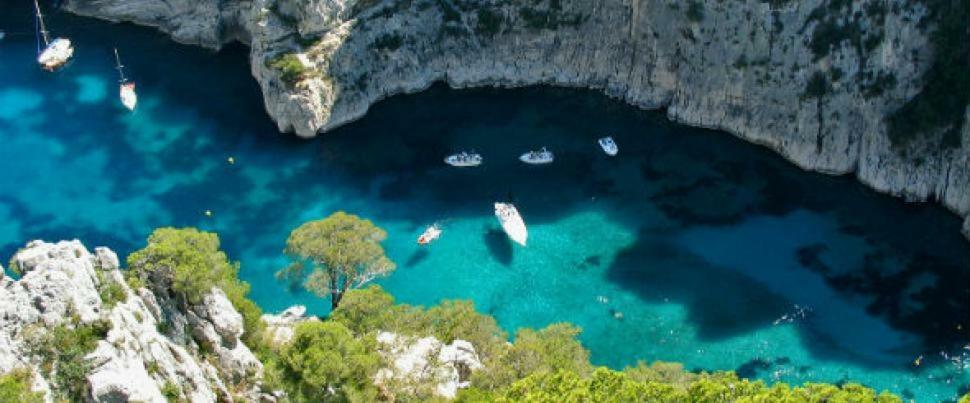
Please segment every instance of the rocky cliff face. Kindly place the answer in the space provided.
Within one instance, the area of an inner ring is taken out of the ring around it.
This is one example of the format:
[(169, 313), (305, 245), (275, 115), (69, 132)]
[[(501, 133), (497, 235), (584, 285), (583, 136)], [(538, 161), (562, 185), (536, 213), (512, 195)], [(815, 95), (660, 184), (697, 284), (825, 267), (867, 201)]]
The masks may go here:
[(235, 399), (258, 402), (262, 365), (239, 339), (242, 334), (242, 319), (219, 289), (213, 289), (199, 305), (180, 310), (163, 294), (156, 295), (146, 288), (132, 290), (121, 277), (117, 255), (106, 248), (97, 248), (93, 255), (78, 241), (50, 243), (35, 240), (18, 252), (10, 261), (23, 275), (18, 281), (4, 275), (0, 284), (0, 374), (16, 368), (27, 368), (34, 372), (34, 388), (45, 392), (51, 401), (51, 372), (40, 358), (30, 354), (32, 338), (59, 326), (74, 328), (99, 323), (108, 331), (85, 358), (90, 367), (84, 378), (92, 401), (113, 402), (126, 401), (167, 402), (169, 398), (198, 402), (231, 401)]
[[(922, 76), (933, 56), (925, 31), (916, 22), (928, 11), (918, 2), (899, 0), (857, 2), (758, 0), (731, 1), (629, 0), (244, 0), (228, 2), (212, 0), (68, 0), (65, 8), (80, 14), (159, 27), (180, 41), (214, 47), (237, 39), (251, 45), (251, 71), (262, 86), (267, 110), (282, 129), (309, 138), (362, 116), (371, 104), (391, 95), (419, 91), (440, 80), (454, 87), (548, 85), (593, 88), (643, 108), (665, 108), (669, 118), (690, 125), (721, 129), (774, 150), (805, 169), (834, 174), (851, 173), (874, 189), (913, 200), (938, 200), (965, 219), (965, 233), (970, 238), (970, 124), (961, 129), (962, 146), (946, 149), (917, 143), (905, 154), (891, 148), (885, 117), (920, 90)], [(833, 30), (826, 12), (843, 15), (847, 31)], [(812, 35), (828, 29), (830, 46), (819, 48)]]

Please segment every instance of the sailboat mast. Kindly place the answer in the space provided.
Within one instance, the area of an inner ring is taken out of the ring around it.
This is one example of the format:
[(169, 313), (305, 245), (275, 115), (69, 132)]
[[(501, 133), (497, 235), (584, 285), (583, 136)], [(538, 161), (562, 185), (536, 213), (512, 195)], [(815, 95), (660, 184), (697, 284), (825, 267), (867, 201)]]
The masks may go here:
[(40, 35), (41, 33), (45, 46), (49, 45), (49, 39), (48, 34), (39, 5), (38, 0), (34, 0), (36, 13), (36, 16), (38, 20)]
[(123, 70), (123, 66), (120, 61), (120, 57), (118, 53), (117, 48), (114, 48), (114, 52), (116, 59), (117, 70), (119, 71), (120, 79), (120, 83), (124, 83), (127, 81), (124, 75)]

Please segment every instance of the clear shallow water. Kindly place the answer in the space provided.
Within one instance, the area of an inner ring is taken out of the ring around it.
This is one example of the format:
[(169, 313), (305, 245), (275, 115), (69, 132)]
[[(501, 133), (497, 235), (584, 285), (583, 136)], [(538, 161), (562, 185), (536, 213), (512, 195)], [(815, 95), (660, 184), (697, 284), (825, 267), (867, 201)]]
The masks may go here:
[[(970, 383), (964, 364), (941, 358), (939, 351), (960, 357), (970, 324), (970, 247), (959, 235), (957, 219), (935, 206), (906, 204), (868, 191), (854, 181), (801, 172), (772, 153), (719, 133), (672, 125), (657, 114), (635, 110), (591, 92), (544, 89), (452, 91), (437, 87), (418, 95), (393, 98), (375, 106), (366, 118), (315, 142), (280, 136), (264, 113), (257, 87), (248, 74), (245, 50), (237, 47), (218, 53), (177, 45), (150, 30), (58, 15), (51, 22), (57, 32), (69, 33), (79, 49), (71, 67), (51, 76), (33, 65), (33, 36), (15, 34), (30, 29), (29, 9), (0, 15), (0, 28), (10, 33), (0, 44), (0, 256), (9, 256), (28, 239), (81, 238), (88, 246), (107, 245), (123, 255), (141, 246), (150, 230), (161, 225), (195, 226), (218, 232), (232, 257), (242, 262), (242, 277), (253, 284), (253, 298), (270, 312), (299, 302), (322, 314), (327, 304), (309, 295), (290, 291), (272, 277), (285, 263), (280, 254), (288, 230), (340, 208), (373, 219), (390, 233), (386, 248), (399, 269), (381, 283), (402, 302), (431, 305), (444, 298), (469, 298), (507, 329), (568, 321), (584, 327), (583, 341), (595, 362), (619, 368), (643, 360), (674, 360), (696, 369), (733, 369), (746, 376), (791, 382), (856, 380), (924, 401), (948, 400)], [(510, 245), (493, 218), (491, 203), (512, 196), (530, 227), (530, 242), (527, 248)], [(119, 104), (110, 50), (117, 43), (138, 87), (141, 102), (136, 113), (126, 113)], [(440, 158), (463, 147), (483, 152), (486, 165), (476, 170), (448, 169)], [(522, 151), (544, 145), (558, 153), (555, 165), (526, 167), (515, 159)], [(442, 219), (445, 235), (430, 248), (417, 248), (413, 241), (425, 226)], [(618, 158), (605, 157), (594, 142), (603, 133), (613, 134), (622, 149)], [(918, 369), (911, 361), (926, 356)]]

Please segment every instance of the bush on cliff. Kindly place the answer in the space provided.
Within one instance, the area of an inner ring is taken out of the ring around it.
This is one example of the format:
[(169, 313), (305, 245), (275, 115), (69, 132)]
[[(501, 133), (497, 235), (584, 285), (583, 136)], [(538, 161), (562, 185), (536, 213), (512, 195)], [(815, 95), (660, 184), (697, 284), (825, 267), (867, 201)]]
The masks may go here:
[(127, 261), (129, 269), (126, 274), (129, 283), (135, 288), (153, 283), (162, 289), (174, 291), (178, 298), (190, 304), (196, 304), (215, 287), (220, 288), (243, 317), (245, 329), (244, 337), (247, 341), (259, 334), (263, 326), (260, 317), (262, 313), (258, 306), (246, 297), (250, 288), (249, 284), (238, 279), (239, 263), (230, 262), (226, 253), (221, 250), (218, 235), (193, 228), (161, 228), (156, 230), (149, 236), (146, 247), (129, 255)]
[(334, 321), (325, 322), (305, 322), (297, 326), (292, 339), (282, 350), (279, 356), (279, 362), (287, 378), (291, 380), (291, 397), (298, 401), (322, 401), (327, 400), (350, 401), (373, 401), (377, 393), (372, 381), (380, 365), (380, 357), (377, 353), (374, 340), (357, 338), (346, 326)]
[(271, 68), (279, 71), (281, 80), (290, 87), (294, 87), (298, 83), (303, 80), (313, 77), (315, 73), (314, 70), (304, 65), (296, 54), (288, 53), (270, 59), (267, 65)]
[(44, 397), (42, 393), (38, 392), (33, 392), (30, 388), (33, 379), (33, 375), (29, 370), (18, 368), (0, 376), (0, 402), (44, 403)]

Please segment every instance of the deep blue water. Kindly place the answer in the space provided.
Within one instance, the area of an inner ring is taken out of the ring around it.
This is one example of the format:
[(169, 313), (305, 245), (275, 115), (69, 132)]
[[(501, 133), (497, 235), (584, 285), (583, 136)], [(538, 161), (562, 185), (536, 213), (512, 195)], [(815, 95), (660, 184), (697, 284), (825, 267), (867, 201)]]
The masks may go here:
[[(123, 255), (142, 246), (148, 233), (158, 226), (195, 226), (220, 233), (226, 250), (242, 263), (241, 277), (253, 284), (253, 298), (267, 311), (302, 302), (323, 315), (327, 303), (278, 283), (272, 273), (286, 263), (280, 254), (289, 229), (340, 209), (371, 218), (390, 232), (386, 247), (399, 269), (381, 283), (402, 302), (431, 305), (445, 298), (471, 299), (509, 330), (567, 320), (584, 327), (582, 338), (596, 363), (620, 368), (640, 360), (674, 360), (696, 369), (733, 369), (746, 376), (791, 382), (855, 380), (923, 401), (947, 400), (970, 385), (967, 367), (970, 320), (970, 245), (959, 236), (959, 220), (936, 205), (906, 203), (871, 192), (851, 179), (802, 172), (772, 153), (721, 133), (672, 125), (659, 114), (634, 109), (590, 91), (547, 89), (453, 91), (437, 86), (421, 94), (396, 97), (376, 105), (365, 118), (312, 142), (279, 134), (263, 110), (259, 89), (248, 73), (246, 50), (236, 45), (218, 53), (176, 44), (152, 30), (56, 14), (49, 20), (55, 33), (68, 34), (78, 46), (75, 62), (54, 75), (36, 69), (29, 8), (3, 5), (0, 28), (9, 34), (0, 43), (0, 262), (29, 240), (79, 238), (89, 246), (106, 245)], [(510, 245), (492, 216), (492, 202), (512, 196), (531, 229), (527, 248)], [(118, 102), (111, 48), (117, 45), (141, 96), (137, 112), (127, 113)], [(456, 170), (440, 163), (444, 154), (473, 147), (487, 158), (481, 169)], [(520, 152), (544, 145), (557, 152), (557, 163), (543, 167), (524, 166), (515, 159)], [(415, 237), (434, 221), (444, 222), (444, 236), (429, 248), (416, 248)], [(594, 139), (612, 133), (622, 149), (613, 159), (601, 154)]]

